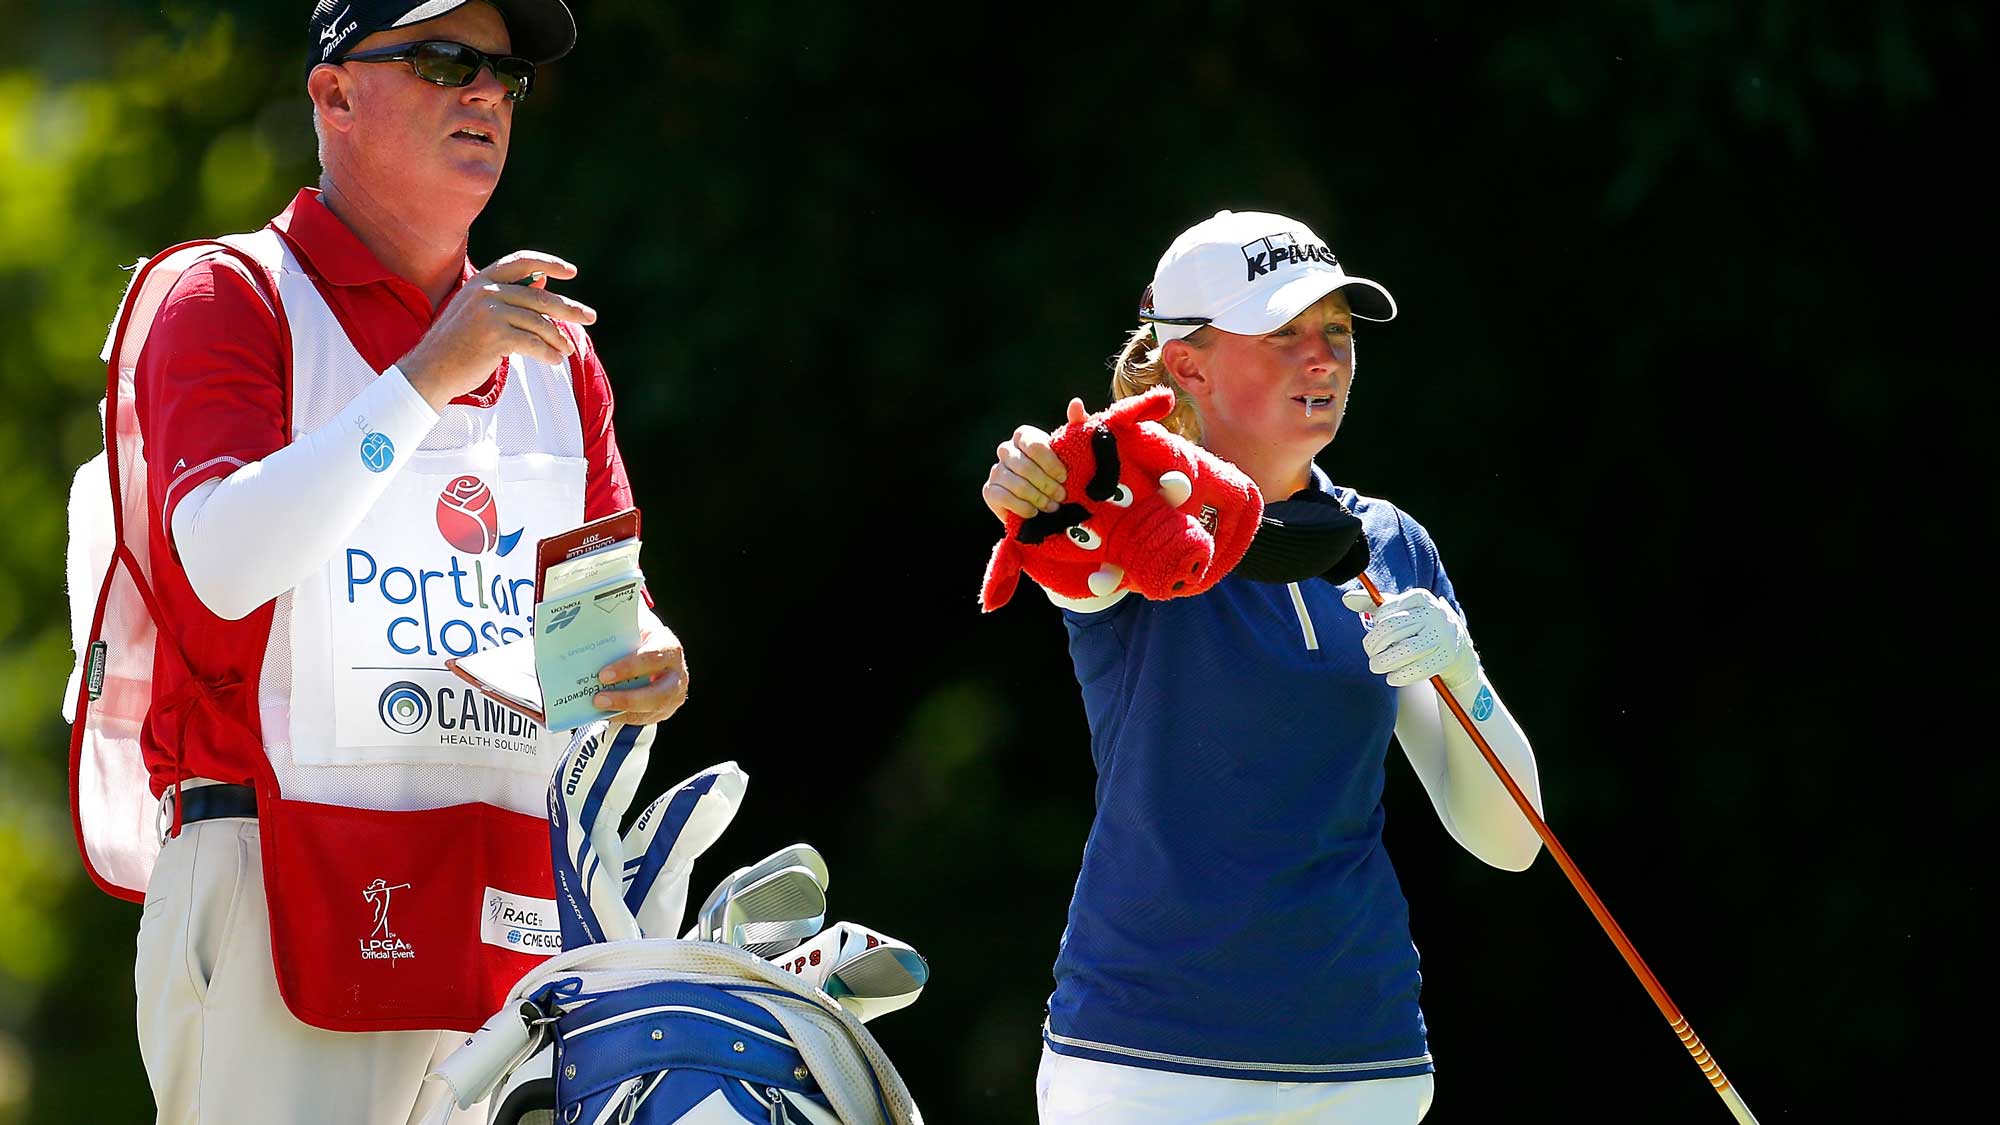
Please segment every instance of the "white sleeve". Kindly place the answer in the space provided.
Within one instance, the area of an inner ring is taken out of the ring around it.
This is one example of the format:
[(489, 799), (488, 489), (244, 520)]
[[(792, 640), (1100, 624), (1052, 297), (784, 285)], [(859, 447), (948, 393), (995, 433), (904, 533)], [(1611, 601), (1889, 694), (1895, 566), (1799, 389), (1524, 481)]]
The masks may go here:
[(171, 516), (171, 538), (193, 591), (213, 613), (237, 621), (292, 587), (321, 565), (371, 510), (440, 417), (395, 366), (373, 381), (323, 427), (222, 478), (204, 482), (181, 500)]
[[(1540, 850), (1541, 840), (1476, 745), (1428, 681), (1398, 689), (1396, 737), (1430, 797), (1437, 815), (1455, 841), (1486, 863), (1507, 870), (1526, 870)], [(1466, 693), (1453, 693), (1470, 716), (1476, 713), (1476, 697), (1482, 689), (1489, 694), (1492, 710), (1474, 724), (1539, 815), (1542, 805), (1534, 755), (1525, 735), (1482, 673)]]

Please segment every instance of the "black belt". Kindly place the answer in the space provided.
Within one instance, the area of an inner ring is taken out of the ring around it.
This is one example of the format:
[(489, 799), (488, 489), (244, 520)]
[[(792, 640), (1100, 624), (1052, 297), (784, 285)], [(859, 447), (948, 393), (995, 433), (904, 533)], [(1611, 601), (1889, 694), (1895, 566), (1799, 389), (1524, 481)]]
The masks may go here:
[(183, 825), (210, 819), (225, 818), (253, 818), (257, 816), (257, 803), (254, 789), (248, 786), (231, 784), (215, 784), (177, 790), (175, 798), (179, 806), (180, 820)]

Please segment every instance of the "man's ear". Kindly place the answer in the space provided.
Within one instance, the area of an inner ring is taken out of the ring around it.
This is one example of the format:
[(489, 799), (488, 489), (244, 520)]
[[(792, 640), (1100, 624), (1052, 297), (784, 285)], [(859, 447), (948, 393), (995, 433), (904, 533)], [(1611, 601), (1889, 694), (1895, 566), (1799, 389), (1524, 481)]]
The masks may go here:
[(1176, 384), (1192, 398), (1205, 399), (1212, 386), (1204, 371), (1206, 355), (1183, 339), (1174, 339), (1167, 342), (1161, 349), (1161, 362)]
[(353, 76), (340, 67), (333, 65), (319, 65), (308, 75), (307, 90), (318, 118), (326, 128), (344, 132), (351, 128), (353, 116)]

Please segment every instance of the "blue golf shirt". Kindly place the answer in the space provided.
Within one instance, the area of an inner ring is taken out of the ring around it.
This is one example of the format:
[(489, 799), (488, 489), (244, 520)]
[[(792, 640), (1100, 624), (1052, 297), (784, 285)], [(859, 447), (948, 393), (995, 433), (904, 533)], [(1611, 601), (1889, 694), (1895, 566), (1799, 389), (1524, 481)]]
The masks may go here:
[[(1193, 1074), (1295, 1082), (1395, 1078), (1433, 1070), (1418, 998), (1420, 978), (1404, 897), (1382, 841), (1385, 760), (1396, 718), (1397, 692), (1367, 667), (1361, 618), (1339, 602), (1344, 589), (1319, 579), (1283, 586), (1228, 577), (1201, 596), (1154, 602), (1132, 595), (1097, 613), (1064, 610), (1075, 672), (1083, 693), (1097, 775), (1096, 808), (1056, 965), (1045, 1040), (1056, 1053)], [(1333, 486), (1315, 465), (1314, 486), (1337, 495), (1362, 520), (1371, 555), (1368, 574), (1385, 596), (1421, 586), (1459, 610), (1438, 553), (1424, 529), (1392, 504)]]

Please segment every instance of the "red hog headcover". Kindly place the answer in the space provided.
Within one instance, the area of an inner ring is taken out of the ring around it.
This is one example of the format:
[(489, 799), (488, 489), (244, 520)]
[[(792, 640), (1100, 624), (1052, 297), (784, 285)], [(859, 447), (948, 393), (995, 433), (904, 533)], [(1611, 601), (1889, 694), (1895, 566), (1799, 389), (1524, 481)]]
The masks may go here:
[(1253, 481), (1241, 470), (1158, 424), (1174, 408), (1175, 392), (1163, 387), (1120, 401), (1078, 425), (1065, 425), (1052, 435), (1052, 447), (1067, 469), (1065, 502), (1056, 513), (1039, 513), (1028, 520), (1008, 514), (1006, 535), (996, 547), (986, 570), (981, 601), (986, 612), (1010, 600), (1022, 571), (1051, 592), (1079, 600), (1128, 588), (1153, 601), (1199, 594), (1209, 589), (1239, 562), (1258, 531), (1264, 503)]

